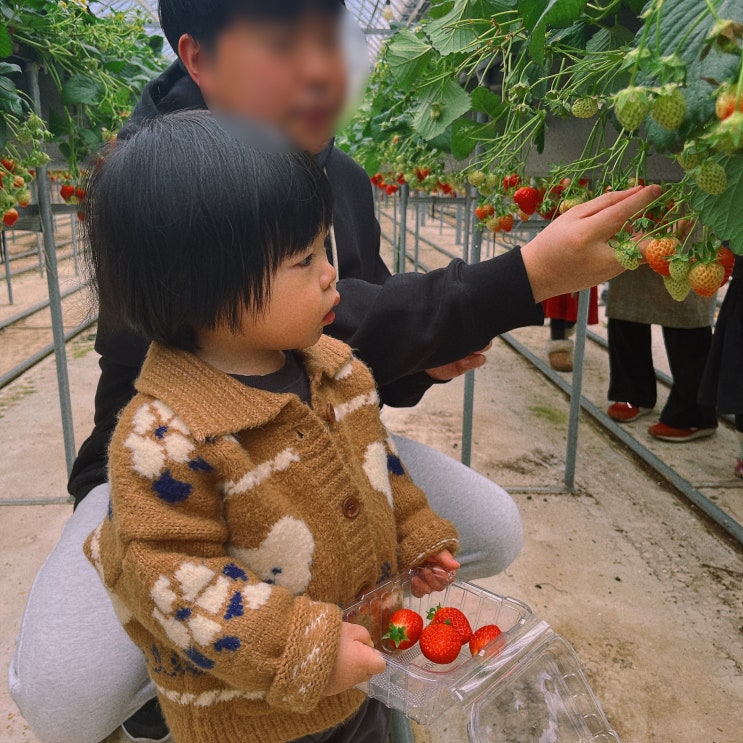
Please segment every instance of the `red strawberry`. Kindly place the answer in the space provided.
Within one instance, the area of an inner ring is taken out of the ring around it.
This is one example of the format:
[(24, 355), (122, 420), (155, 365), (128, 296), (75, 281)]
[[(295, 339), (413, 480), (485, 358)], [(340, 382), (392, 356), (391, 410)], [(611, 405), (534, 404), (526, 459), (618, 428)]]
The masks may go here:
[(499, 228), (505, 232), (510, 232), (513, 227), (514, 222), (514, 218), (512, 214), (506, 214), (499, 218)]
[(733, 114), (737, 108), (738, 111), (743, 112), (743, 98), (736, 101), (736, 97), (735, 92), (731, 89), (727, 89), (717, 96), (715, 110), (718, 120), (723, 121)]
[(665, 236), (667, 237), (656, 238), (650, 241), (646, 250), (646, 259), (651, 268), (662, 276), (669, 276), (669, 264), (668, 259), (675, 255), (679, 246), (679, 242), (675, 237)]
[(451, 625), (434, 623), (429, 625), (424, 628), (420, 637), (420, 650), (426, 658), (438, 664), (447, 664), (453, 662), (458, 656), (461, 649), (461, 636)]
[(397, 192), (399, 187), (396, 185), (391, 184), (386, 186), (386, 192), (388, 195), (392, 195), (396, 193)]
[(508, 191), (509, 189), (518, 187), (520, 185), (521, 181), (520, 177), (514, 173), (503, 178), (502, 183), (504, 190)]
[(688, 282), (692, 289), (699, 295), (705, 297), (712, 297), (722, 284), (725, 271), (723, 265), (717, 261), (713, 261), (709, 263), (704, 263), (697, 261), (691, 268), (688, 275)]
[(400, 609), (393, 614), (390, 618), (389, 629), (382, 639), (387, 640), (398, 650), (405, 650), (413, 646), (419, 640), (423, 627), (423, 619), (419, 614), (410, 609)]
[(77, 211), (77, 216), (79, 221), (85, 221), (86, 217), (86, 215), (84, 211)]
[(77, 199), (81, 201), (85, 198), (86, 194), (86, 190), (85, 189), (81, 187), (77, 187), (75, 190), (75, 195)]
[(479, 220), (485, 221), (494, 215), (495, 211), (493, 204), (485, 204), (476, 208), (475, 213)]
[(472, 635), (472, 630), (469, 621), (461, 610), (451, 607), (443, 607), (439, 606), (430, 609), (428, 613), (428, 619), (433, 624), (447, 624), (452, 626), (459, 634), (461, 638), (461, 644), (466, 644)]
[(15, 169), (16, 165), (14, 161), (9, 159), (1, 159), (0, 163), (7, 171), (12, 173)]
[(11, 208), (4, 212), (3, 220), (3, 224), (7, 227), (12, 227), (18, 219), (20, 214), (18, 212), (15, 208)]
[(60, 195), (64, 201), (68, 201), (75, 193), (75, 188), (70, 184), (65, 184), (60, 187)]
[(731, 250), (723, 246), (718, 249), (716, 260), (722, 264), (724, 271), (723, 285), (727, 282), (731, 275), (734, 267), (735, 260), (735, 256)]
[(503, 633), (497, 625), (492, 624), (483, 626), (473, 633), (469, 643), (469, 648), (472, 655), (476, 655), (486, 646)]
[(539, 200), (539, 195), (536, 189), (531, 187), (520, 187), (514, 194), (513, 198), (519, 209), (527, 215), (533, 214), (536, 210)]

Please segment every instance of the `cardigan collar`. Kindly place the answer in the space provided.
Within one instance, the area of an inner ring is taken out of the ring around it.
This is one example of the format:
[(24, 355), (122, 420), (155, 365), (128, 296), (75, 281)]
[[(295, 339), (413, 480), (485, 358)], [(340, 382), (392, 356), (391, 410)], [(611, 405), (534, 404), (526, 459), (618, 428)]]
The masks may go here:
[[(282, 410), (295, 399), (295, 395), (274, 393), (249, 387), (186, 351), (167, 348), (152, 342), (135, 387), (140, 392), (152, 396), (168, 405), (187, 425), (197, 440), (234, 433), (246, 429), (259, 427), (275, 419)], [(323, 335), (317, 344), (300, 352), (313, 394), (323, 377), (334, 378), (342, 367), (350, 361), (352, 355), (349, 347), (333, 338)]]

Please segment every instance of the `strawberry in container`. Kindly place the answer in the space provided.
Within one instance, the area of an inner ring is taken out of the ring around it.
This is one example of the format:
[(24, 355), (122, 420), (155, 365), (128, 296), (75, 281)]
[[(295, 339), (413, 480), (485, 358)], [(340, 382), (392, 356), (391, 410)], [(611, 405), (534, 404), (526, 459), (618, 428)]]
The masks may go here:
[[(438, 569), (414, 569), (383, 584), (346, 609), (344, 620), (363, 624), (369, 629), (376, 646), (385, 656), (387, 670), (359, 686), (365, 693), (421, 724), (428, 725), (448, 710), (462, 727), (458, 740), (468, 739), (476, 743), (519, 741), (615, 743), (620, 740), (609, 724), (584, 675), (574, 649), (544, 621), (540, 621), (527, 605), (513, 598), (500, 596), (467, 582), (454, 581), (454, 576)], [(456, 735), (451, 725), (446, 725), (451, 735)]]

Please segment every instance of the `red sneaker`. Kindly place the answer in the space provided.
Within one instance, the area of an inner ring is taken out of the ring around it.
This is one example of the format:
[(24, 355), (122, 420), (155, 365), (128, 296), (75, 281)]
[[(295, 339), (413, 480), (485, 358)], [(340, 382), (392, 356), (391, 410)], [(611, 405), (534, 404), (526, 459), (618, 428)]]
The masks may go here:
[(714, 435), (716, 428), (698, 428), (694, 427), (688, 428), (676, 428), (660, 422), (648, 427), (648, 433), (655, 438), (664, 441), (676, 443), (681, 443)]
[(625, 423), (633, 421), (642, 416), (650, 413), (653, 409), (635, 406), (628, 402), (614, 402), (607, 410), (607, 415), (615, 421)]
[(743, 458), (737, 458), (734, 473), (739, 478), (743, 479)]

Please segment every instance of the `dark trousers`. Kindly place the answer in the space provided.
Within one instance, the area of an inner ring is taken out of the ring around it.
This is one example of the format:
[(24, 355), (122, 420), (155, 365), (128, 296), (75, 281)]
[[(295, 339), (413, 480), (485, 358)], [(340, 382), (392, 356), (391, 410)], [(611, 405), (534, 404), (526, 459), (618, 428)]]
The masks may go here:
[(294, 743), (387, 743), (390, 726), (391, 710), (376, 700), (367, 699), (355, 715), (345, 722), (335, 728), (312, 735), (305, 736), (292, 742)]
[[(702, 405), (697, 402), (698, 391), (712, 339), (711, 327), (684, 329), (663, 327), (663, 335), (673, 380), (668, 400), (660, 416), (661, 423), (680, 428), (709, 428), (717, 426), (717, 417), (713, 407)], [(651, 342), (651, 326), (646, 324), (610, 319), (608, 323), (610, 378), (608, 398), (613, 401), (627, 402), (640, 407), (654, 407), (657, 397)]]

